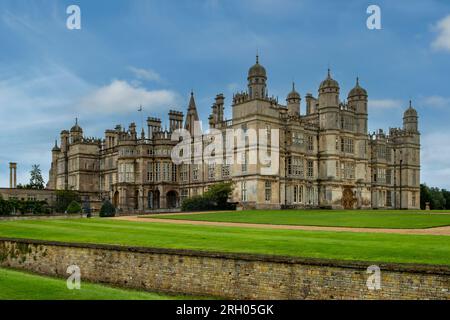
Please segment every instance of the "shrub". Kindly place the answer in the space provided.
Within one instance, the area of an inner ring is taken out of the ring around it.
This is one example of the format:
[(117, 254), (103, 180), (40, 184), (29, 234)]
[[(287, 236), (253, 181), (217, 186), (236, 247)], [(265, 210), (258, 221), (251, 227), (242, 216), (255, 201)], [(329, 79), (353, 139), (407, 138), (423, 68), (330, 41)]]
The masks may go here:
[(203, 196), (194, 196), (183, 201), (182, 206), (182, 210), (185, 211), (203, 211), (212, 210), (213, 207), (214, 209), (214, 204), (209, 197)]
[(115, 216), (116, 210), (113, 204), (109, 201), (105, 201), (102, 205), (102, 206), (99, 213), (100, 217), (113, 217)]
[(73, 201), (80, 202), (80, 197), (77, 192), (69, 190), (59, 190), (57, 191), (56, 192), (56, 198), (55, 211), (58, 213), (63, 213)]
[(220, 183), (212, 186), (203, 196), (197, 196), (184, 200), (182, 204), (182, 211), (197, 211), (220, 210), (235, 210), (236, 208), (234, 204), (228, 203), (228, 200), (232, 192), (233, 188), (232, 183)]
[(13, 208), (10, 202), (6, 200), (0, 199), (0, 215), (4, 215), (3, 216), (12, 214), (13, 210)]
[(72, 201), (67, 208), (67, 210), (66, 210), (68, 214), (75, 214), (80, 213), (82, 212), (82, 208), (80, 204), (81, 203), (75, 202), (77, 201)]

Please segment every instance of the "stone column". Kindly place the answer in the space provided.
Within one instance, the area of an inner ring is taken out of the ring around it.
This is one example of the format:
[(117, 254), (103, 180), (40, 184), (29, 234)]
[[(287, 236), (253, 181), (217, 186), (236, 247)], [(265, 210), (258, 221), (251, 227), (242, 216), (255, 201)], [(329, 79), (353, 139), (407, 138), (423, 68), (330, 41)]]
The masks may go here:
[(10, 188), (13, 189), (17, 187), (17, 172), (16, 174), (17, 168), (17, 164), (15, 163), (10, 162), (9, 166), (10, 170)]

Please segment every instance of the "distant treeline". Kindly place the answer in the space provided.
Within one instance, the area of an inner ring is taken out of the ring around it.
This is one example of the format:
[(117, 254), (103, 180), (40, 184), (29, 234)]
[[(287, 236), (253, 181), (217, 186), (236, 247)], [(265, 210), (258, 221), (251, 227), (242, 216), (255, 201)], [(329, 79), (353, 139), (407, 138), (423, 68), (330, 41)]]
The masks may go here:
[(421, 209), (425, 209), (427, 201), (429, 203), (432, 210), (445, 210), (450, 209), (450, 192), (445, 189), (441, 189), (434, 187), (429, 187), (425, 184), (421, 184), (420, 188), (421, 204)]

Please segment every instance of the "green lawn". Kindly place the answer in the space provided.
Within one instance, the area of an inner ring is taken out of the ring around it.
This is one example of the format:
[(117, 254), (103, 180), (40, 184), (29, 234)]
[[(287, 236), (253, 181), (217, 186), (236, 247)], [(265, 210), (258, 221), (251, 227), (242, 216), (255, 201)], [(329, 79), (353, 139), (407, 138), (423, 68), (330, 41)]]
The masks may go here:
[(150, 216), (166, 219), (190, 220), (201, 221), (230, 222), (287, 225), (322, 226), (344, 227), (381, 228), (417, 229), (450, 225), (450, 214), (432, 214), (423, 212), (387, 211), (342, 211), (320, 210), (300, 210), (272, 211), (257, 210), (253, 211), (241, 211), (199, 214), (191, 215), (169, 215), (171, 216), (158, 215)]
[(250, 228), (181, 225), (159, 223), (131, 222), (97, 218), (93, 219), (4, 221), (0, 223), (0, 237), (23, 238), (72, 242), (115, 244), (120, 245), (191, 249), (211, 251), (251, 253), (330, 259), (357, 260), (368, 261), (450, 265), (450, 236), (437, 236), (336, 232), (323, 232), (292, 230), (277, 230)]
[(120, 289), (81, 281), (81, 290), (68, 290), (66, 284), (66, 280), (35, 275), (28, 273), (4, 269), (0, 269), (0, 300), (149, 300), (186, 299), (186, 297), (169, 296), (165, 295), (130, 290)]

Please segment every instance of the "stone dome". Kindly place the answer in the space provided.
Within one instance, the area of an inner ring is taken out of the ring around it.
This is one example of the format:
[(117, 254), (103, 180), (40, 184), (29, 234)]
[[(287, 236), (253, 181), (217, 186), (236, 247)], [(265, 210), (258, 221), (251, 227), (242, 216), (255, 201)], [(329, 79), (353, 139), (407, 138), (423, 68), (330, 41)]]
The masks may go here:
[(322, 82), (320, 86), (320, 89), (331, 88), (335, 88), (339, 89), (339, 83), (331, 77), (331, 73), (329, 68), (328, 70), (328, 74), (327, 78), (323, 81)]
[(418, 117), (418, 112), (417, 114), (416, 108), (415, 110), (412, 106), (412, 102), (410, 100), (410, 104), (409, 107), (404, 113), (404, 118), (411, 117)]
[(292, 87), (292, 91), (288, 94), (287, 99), (287, 100), (300, 99), (301, 99), (300, 95), (295, 89), (295, 83), (293, 83)]
[(55, 144), (52, 150), (54, 152), (59, 152), (62, 150), (58, 147), (57, 142), (57, 140), (55, 140)]
[(359, 85), (359, 78), (357, 78), (356, 86), (349, 92), (348, 97), (361, 96), (367, 96), (367, 91)]
[(73, 133), (77, 133), (75, 132), (81, 133), (83, 132), (82, 128), (78, 125), (78, 119), (76, 119), (76, 121), (75, 125), (71, 128), (70, 132)]
[(267, 76), (266, 70), (263, 66), (259, 64), (259, 58), (257, 55), (256, 59), (256, 63), (250, 68), (248, 72), (248, 76), (249, 78), (254, 77), (261, 77), (266, 78)]

